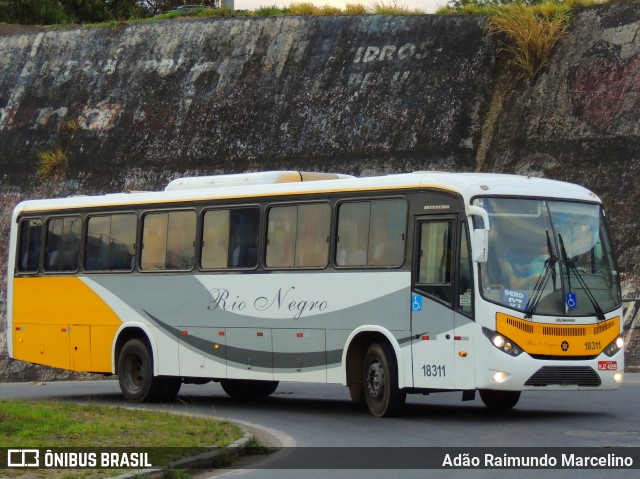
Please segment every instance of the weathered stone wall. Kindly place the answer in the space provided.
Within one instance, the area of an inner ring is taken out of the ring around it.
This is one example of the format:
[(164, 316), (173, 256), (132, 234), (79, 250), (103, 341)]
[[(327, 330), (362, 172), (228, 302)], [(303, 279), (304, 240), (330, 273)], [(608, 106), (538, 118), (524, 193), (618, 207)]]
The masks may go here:
[[(32, 180), (38, 150), (59, 146), (70, 151), (70, 176), (80, 189), (119, 190), (129, 187), (134, 176), (147, 187), (161, 187), (168, 172), (201, 171), (241, 171), (268, 167), (346, 170), (360, 174), (428, 168), (474, 169), (474, 145), (479, 139), (482, 112), (490, 88), (493, 50), (483, 39), (483, 19), (434, 16), (407, 17), (360, 16), (340, 17), (187, 20), (4, 37), (0, 43), (0, 138), (4, 183), (21, 188)], [(77, 123), (75, 130), (68, 127), (70, 120)]]
[[(504, 81), (496, 43), (485, 36), (483, 17), (417, 16), (384, 16), (190, 20), (0, 36), (0, 234), (7, 234), (10, 208), (23, 198), (161, 188), (174, 176), (269, 169), (296, 169), (334, 171), (363, 175), (428, 169), (497, 171), (545, 176), (584, 184), (603, 197), (612, 221), (627, 293), (636, 291), (640, 250), (637, 234), (638, 183), (635, 177), (640, 160), (640, 7), (637, 2), (586, 9), (575, 15), (569, 32), (557, 47), (551, 67), (534, 86), (523, 83), (513, 86)], [(65, 150), (70, 164), (63, 180), (43, 183), (35, 177), (38, 150)], [(1, 296), (5, 294), (6, 245), (0, 245)], [(634, 341), (628, 357), (640, 364), (640, 341)], [(634, 337), (632, 313), (627, 322), (630, 338)]]

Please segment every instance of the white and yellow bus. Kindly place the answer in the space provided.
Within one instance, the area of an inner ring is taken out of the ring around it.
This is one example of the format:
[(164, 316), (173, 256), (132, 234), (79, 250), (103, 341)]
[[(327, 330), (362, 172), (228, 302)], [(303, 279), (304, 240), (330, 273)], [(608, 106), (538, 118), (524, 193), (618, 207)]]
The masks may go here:
[(463, 400), (473, 399), (477, 390), (489, 409), (513, 408), (524, 390), (602, 390), (619, 388), (624, 367), (619, 279), (600, 199), (581, 186), (543, 179), (505, 175), (423, 172), (367, 178), (317, 173), (267, 172), (177, 179), (163, 191), (20, 202), (13, 213), (10, 241), (8, 295), (8, 343), (11, 358), (72, 370), (117, 375), (124, 397), (133, 402), (175, 398), (182, 383), (218, 381), (231, 397), (267, 396), (275, 391), (279, 381), (340, 383), (347, 386), (354, 401), (366, 404), (375, 417), (399, 413), (407, 394), (460, 390)]

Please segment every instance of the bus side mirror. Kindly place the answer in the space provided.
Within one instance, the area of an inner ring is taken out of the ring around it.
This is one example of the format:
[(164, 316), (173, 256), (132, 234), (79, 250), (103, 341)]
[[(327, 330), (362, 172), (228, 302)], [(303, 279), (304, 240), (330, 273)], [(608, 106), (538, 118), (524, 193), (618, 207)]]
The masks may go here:
[(480, 207), (473, 205), (469, 205), (467, 208), (467, 215), (472, 216), (479, 216), (482, 220), (482, 226), (473, 229), (471, 238), (472, 258), (474, 262), (482, 263), (486, 263), (488, 258), (488, 242), (490, 226), (489, 223), (489, 217), (487, 211)]
[(482, 263), (486, 263), (488, 258), (488, 230), (484, 229), (474, 229), (472, 236), (472, 257), (474, 262)]

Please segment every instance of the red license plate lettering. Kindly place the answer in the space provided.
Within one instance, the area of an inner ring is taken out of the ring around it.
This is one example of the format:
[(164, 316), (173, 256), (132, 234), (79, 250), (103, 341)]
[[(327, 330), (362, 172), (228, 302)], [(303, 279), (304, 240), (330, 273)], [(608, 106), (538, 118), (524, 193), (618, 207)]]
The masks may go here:
[(617, 370), (617, 362), (615, 361), (599, 361), (598, 364), (598, 370), (613, 371)]

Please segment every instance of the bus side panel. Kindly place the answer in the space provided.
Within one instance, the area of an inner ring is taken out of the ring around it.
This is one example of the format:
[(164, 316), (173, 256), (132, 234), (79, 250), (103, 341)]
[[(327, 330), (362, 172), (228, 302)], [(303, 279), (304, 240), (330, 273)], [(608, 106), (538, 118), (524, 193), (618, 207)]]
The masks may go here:
[(327, 359), (327, 382), (330, 383), (346, 384), (345, 365), (342, 364), (342, 357), (344, 348), (352, 330), (340, 329), (331, 330), (327, 329), (326, 333)]
[(218, 378), (227, 378), (226, 363), (227, 350), (226, 345), (226, 328), (193, 327), (185, 326), (179, 326), (180, 333), (179, 348), (179, 363), (181, 375), (195, 377)]
[(91, 343), (91, 335), (90, 326), (84, 325), (73, 325), (69, 328), (70, 354), (70, 369), (77, 371), (92, 371), (91, 360), (91, 354), (92, 350)]
[(70, 339), (67, 325), (54, 324), (14, 323), (14, 359), (65, 369), (70, 369)]
[(91, 372), (110, 373), (114, 370), (111, 359), (113, 343), (119, 326), (92, 325), (90, 328), (91, 352)]
[(324, 383), (327, 379), (326, 370), (327, 363), (325, 329), (305, 329), (299, 328), (297, 329), (287, 329), (273, 330), (274, 369), (274, 380), (318, 382)]
[(109, 306), (89, 287), (80, 278), (74, 277), (39, 277), (14, 278), (13, 297), (13, 358), (71, 370), (101, 372), (111, 372), (111, 351), (115, 332), (122, 322)]

